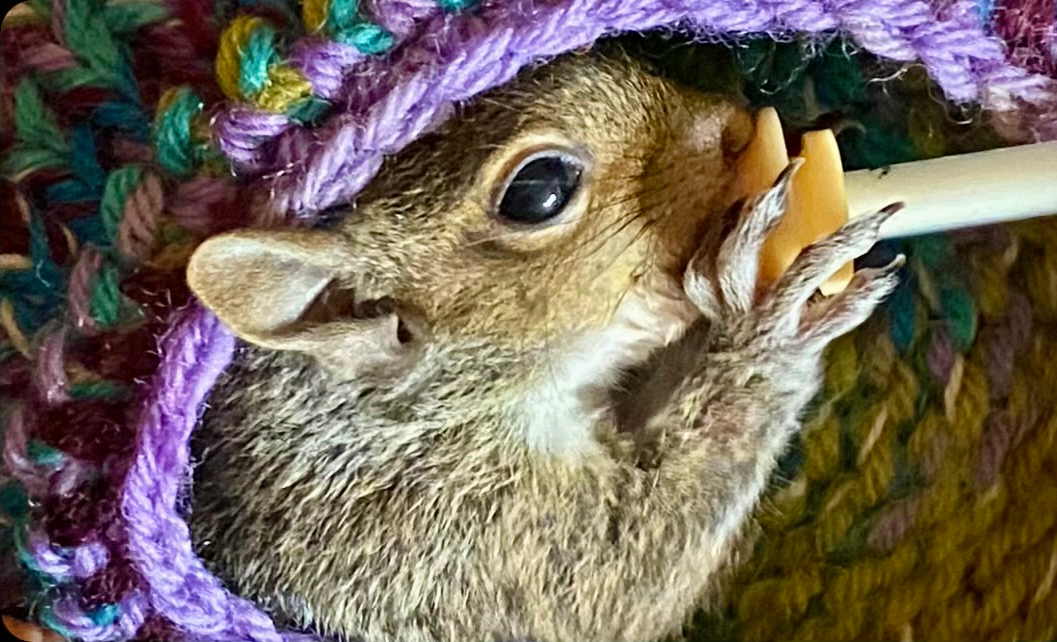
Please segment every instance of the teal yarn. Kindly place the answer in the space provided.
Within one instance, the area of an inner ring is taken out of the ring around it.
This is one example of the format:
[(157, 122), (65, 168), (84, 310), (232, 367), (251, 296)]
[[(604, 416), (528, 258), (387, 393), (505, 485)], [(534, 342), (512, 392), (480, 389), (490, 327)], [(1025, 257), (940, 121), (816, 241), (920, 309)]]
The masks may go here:
[(976, 335), (979, 314), (976, 302), (970, 291), (963, 287), (941, 287), (939, 296), (943, 311), (943, 315), (949, 325), (952, 337), (958, 350), (963, 352), (969, 349), (972, 345)]
[(49, 445), (37, 440), (30, 440), (27, 445), (27, 456), (34, 464), (48, 468), (58, 468), (65, 460), (65, 455), (59, 450)]
[(20, 521), (29, 514), (29, 502), (27, 494), (21, 484), (13, 481), (8, 481), (0, 485), (0, 511), (7, 516), (13, 521)]
[(170, 102), (166, 109), (160, 110), (154, 127), (153, 140), (156, 152), (156, 161), (167, 171), (178, 177), (189, 177), (195, 168), (196, 161), (202, 158), (203, 150), (197, 147), (192, 137), (192, 125), (194, 118), (200, 114), (203, 107), (201, 100), (185, 86), (174, 91)]
[(68, 582), (70, 578), (63, 575), (53, 575), (43, 570), (29, 549), (26, 539), (27, 527), (26, 523), (18, 523), (11, 529), (16, 556), (38, 583), (45, 587), (49, 587)]
[(23, 330), (32, 333), (36, 332), (55, 316), (65, 303), (66, 276), (64, 271), (51, 259), (47, 236), (41, 218), (31, 213), (27, 227), (29, 234), (29, 256), (34, 269), (18, 271), (0, 271), (0, 293), (20, 302), (14, 308), (15, 319)]
[(73, 232), (76, 237), (81, 244), (86, 244), (93, 245), (97, 247), (106, 248), (111, 246), (111, 240), (107, 235), (105, 227), (98, 217), (87, 217), (70, 221), (67, 225), (68, 229)]
[(99, 215), (107, 235), (112, 239), (116, 239), (124, 214), (125, 204), (131, 194), (141, 182), (143, 177), (143, 170), (140, 166), (130, 165), (112, 171), (108, 176), (99, 207)]
[(41, 609), (39, 618), (42, 624), (53, 630), (65, 638), (70, 639), (74, 639), (74, 632), (63, 624), (54, 614), (50, 606), (46, 606)]
[(268, 82), (268, 69), (277, 52), (275, 48), (276, 32), (269, 24), (265, 23), (258, 28), (253, 30), (243, 48), (241, 52), (240, 79), (240, 88), (243, 94), (249, 96), (255, 95), (265, 88)]
[(476, 4), (476, 0), (437, 0), (437, 3), (443, 10), (451, 12), (456, 12), (464, 10)]
[(370, 55), (383, 53), (389, 50), (395, 43), (394, 37), (380, 26), (367, 22), (359, 22), (348, 27), (337, 29), (333, 34), (335, 40), (344, 44), (353, 46), (363, 53)]
[(327, 22), (330, 34), (335, 41), (352, 46), (362, 53), (369, 55), (384, 53), (392, 48), (395, 43), (395, 37), (381, 26), (366, 20), (361, 14), (358, 0), (331, 0), (328, 7)]
[(104, 129), (111, 128), (120, 130), (128, 135), (131, 139), (141, 142), (146, 142), (150, 137), (151, 128), (143, 113), (142, 108), (138, 105), (123, 101), (110, 101), (100, 105), (93, 110), (91, 117), (92, 122), (98, 127)]
[(105, 172), (98, 162), (95, 140), (91, 129), (85, 124), (80, 124), (72, 128), (70, 136), (70, 148), (68, 166), (71, 174), (70, 178), (49, 187), (46, 193), (47, 200), (61, 203), (92, 201), (98, 200), (105, 182)]
[(109, 603), (87, 611), (86, 614), (93, 624), (100, 626), (108, 626), (114, 623), (121, 614), (121, 609), (117, 604)]
[(299, 123), (306, 124), (312, 124), (317, 123), (328, 111), (331, 105), (326, 101), (318, 97), (312, 96), (296, 106), (289, 115), (291, 119)]
[(359, 8), (359, 4), (357, 0), (331, 0), (327, 19), (328, 23), (335, 25), (337, 29), (343, 29), (360, 21)]
[(909, 282), (915, 280), (908, 276), (908, 283), (899, 287), (890, 298), (885, 311), (889, 324), (889, 332), (895, 347), (902, 354), (908, 350), (913, 343), (918, 323), (918, 313), (915, 301), (915, 288), (911, 287)]

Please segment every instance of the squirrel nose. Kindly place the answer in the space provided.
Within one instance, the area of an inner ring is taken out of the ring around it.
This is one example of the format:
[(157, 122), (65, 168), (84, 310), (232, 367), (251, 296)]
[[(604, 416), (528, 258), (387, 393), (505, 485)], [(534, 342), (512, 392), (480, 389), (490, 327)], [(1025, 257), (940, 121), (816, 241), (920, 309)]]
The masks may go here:
[(723, 131), (722, 148), (725, 160), (730, 164), (746, 149), (753, 137), (756, 122), (748, 110), (738, 107), (733, 107), (726, 126)]
[(748, 110), (728, 102), (717, 103), (713, 101), (708, 101), (695, 110), (690, 123), (687, 143), (693, 152), (704, 154), (714, 153), (718, 150), (728, 164), (732, 163), (739, 153), (745, 149), (751, 140), (754, 128), (754, 120)]

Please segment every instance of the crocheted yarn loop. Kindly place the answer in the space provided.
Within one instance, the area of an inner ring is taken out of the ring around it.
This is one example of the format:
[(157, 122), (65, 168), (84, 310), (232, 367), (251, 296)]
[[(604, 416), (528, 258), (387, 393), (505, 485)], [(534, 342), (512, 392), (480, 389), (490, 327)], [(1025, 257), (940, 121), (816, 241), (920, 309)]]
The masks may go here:
[(305, 127), (296, 119), (280, 116), (258, 104), (235, 106), (216, 122), (216, 133), (220, 146), (242, 171), (265, 175), (276, 215), (307, 215), (353, 197), (373, 176), (385, 155), (394, 153), (446, 117), (453, 104), (508, 81), (525, 65), (591, 43), (608, 33), (666, 27), (685, 29), (706, 40), (729, 34), (848, 33), (867, 50), (892, 60), (923, 62), (943, 90), (955, 101), (979, 100), (984, 107), (998, 111), (1012, 110), (1018, 101), (1053, 107), (1057, 91), (1052, 78), (1009, 64), (1001, 42), (984, 34), (973, 3), (962, 1), (934, 6), (920, 0), (852, 1), (833, 4), (804, 0), (777, 3), (698, 0), (658, 3), (647, 0), (575, 0), (561, 3), (489, 1), (459, 15), (423, 14), (417, 38), (408, 37), (391, 56), (381, 59), (358, 56), (331, 42), (297, 41), (293, 60), (318, 96), (345, 107), (321, 127)]

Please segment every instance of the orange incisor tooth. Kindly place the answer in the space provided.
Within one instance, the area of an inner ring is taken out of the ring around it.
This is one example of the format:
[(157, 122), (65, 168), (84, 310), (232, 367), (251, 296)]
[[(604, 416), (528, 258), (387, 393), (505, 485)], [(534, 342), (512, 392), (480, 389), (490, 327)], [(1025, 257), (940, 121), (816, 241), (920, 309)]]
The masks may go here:
[[(781, 222), (764, 244), (761, 254), (759, 279), (764, 283), (773, 283), (786, 271), (804, 248), (838, 230), (848, 219), (843, 170), (837, 145), (831, 130), (822, 130), (803, 134), (801, 156), (804, 162), (792, 180), (788, 209)], [(738, 198), (757, 194), (771, 187), (781, 172), (790, 163), (777, 113), (773, 108), (765, 108), (757, 114), (755, 136), (739, 159), (735, 188)], [(844, 289), (852, 278), (853, 266), (849, 262), (819, 288), (824, 295), (832, 295)]]

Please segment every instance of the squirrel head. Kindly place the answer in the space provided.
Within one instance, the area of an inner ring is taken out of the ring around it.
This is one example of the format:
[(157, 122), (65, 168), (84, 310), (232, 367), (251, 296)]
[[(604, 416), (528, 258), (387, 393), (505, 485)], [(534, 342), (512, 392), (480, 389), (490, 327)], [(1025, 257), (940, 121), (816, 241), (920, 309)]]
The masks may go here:
[(333, 224), (315, 229), (244, 229), (207, 239), (195, 252), (188, 267), (188, 282), (199, 299), (244, 340), (268, 348), (308, 353), (339, 376), (397, 375), (414, 362), (422, 347), (434, 343), (480, 342), (503, 345), (528, 355), (544, 354), (608, 324), (631, 287), (647, 278), (679, 276), (704, 229), (729, 202), (733, 163), (752, 135), (752, 116), (730, 100), (677, 86), (627, 58), (578, 53), (523, 73), (517, 80), (458, 109), (454, 117), (385, 162), (377, 176), (355, 201), (326, 213)]

